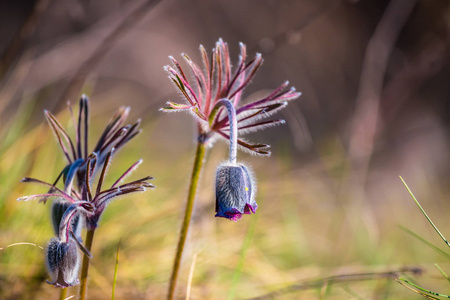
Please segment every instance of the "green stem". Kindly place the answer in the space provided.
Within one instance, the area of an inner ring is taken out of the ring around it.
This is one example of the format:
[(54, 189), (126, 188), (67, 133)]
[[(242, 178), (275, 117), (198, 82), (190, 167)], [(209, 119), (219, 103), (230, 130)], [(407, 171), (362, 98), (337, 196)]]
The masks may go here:
[(179, 269), (182, 255), (188, 231), (193, 209), (195, 197), (196, 192), (200, 174), (205, 154), (206, 148), (204, 143), (199, 142), (197, 146), (196, 155), (193, 169), (191, 177), (191, 181), (187, 200), (185, 214), (181, 230), (175, 258), (172, 271), (167, 299), (173, 299)]
[[(83, 258), (81, 274), (80, 291), (80, 295), (79, 299), (81, 300), (85, 300), (86, 298), (87, 283), (89, 264), (90, 258), (86, 255), (84, 255)], [(95, 231), (95, 229), (91, 230), (87, 230), (86, 234), (85, 247), (91, 253), (91, 249)]]
[(112, 294), (111, 299), (114, 300), (115, 298), (115, 289), (117, 280), (118, 266), (119, 260), (120, 244), (120, 240), (118, 246), (117, 250), (116, 259), (114, 275), (113, 281)]
[(61, 290), (59, 299), (62, 300), (66, 299), (67, 295), (67, 290), (69, 289), (65, 288), (62, 288)]

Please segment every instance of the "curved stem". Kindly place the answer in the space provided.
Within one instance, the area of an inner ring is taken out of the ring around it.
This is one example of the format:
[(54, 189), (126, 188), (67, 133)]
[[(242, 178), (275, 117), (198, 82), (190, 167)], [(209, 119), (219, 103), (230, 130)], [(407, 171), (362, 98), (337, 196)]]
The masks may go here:
[(220, 107), (224, 105), (227, 110), (229, 122), (230, 136), (229, 142), (230, 141), (229, 159), (230, 163), (236, 164), (237, 150), (237, 138), (238, 134), (236, 112), (234, 106), (231, 101), (225, 98), (221, 98), (216, 104), (213, 109), (211, 116), (215, 115)]
[(70, 232), (72, 229), (72, 220), (75, 215), (78, 211), (78, 208), (82, 209), (80, 210), (85, 210), (85, 212), (89, 212), (82, 206), (90, 205), (87, 207), (93, 208), (90, 202), (84, 201), (77, 201), (69, 206), (65, 211), (62, 217), (61, 218), (59, 228), (59, 238), (63, 243), (67, 243), (70, 237)]
[(206, 150), (206, 147), (204, 143), (199, 142), (197, 146), (196, 155), (193, 169), (191, 177), (191, 181), (187, 200), (185, 214), (181, 230), (172, 272), (167, 299), (173, 299), (175, 290), (176, 283), (182, 255), (189, 227), (193, 209), (195, 198), (196, 191), (203, 162)]
[[(90, 258), (84, 254), (83, 258), (81, 274), (79, 295), (80, 295), (79, 299), (82, 300), (86, 300), (87, 281), (89, 265)], [(86, 233), (85, 249), (86, 248), (90, 253), (93, 241), (95, 230), (96, 229), (88, 229)]]
[(64, 243), (68, 243), (70, 236), (71, 225), (72, 219), (75, 215), (77, 211), (77, 207), (75, 204), (71, 204), (66, 210), (61, 218), (59, 228), (59, 237), (60, 241)]

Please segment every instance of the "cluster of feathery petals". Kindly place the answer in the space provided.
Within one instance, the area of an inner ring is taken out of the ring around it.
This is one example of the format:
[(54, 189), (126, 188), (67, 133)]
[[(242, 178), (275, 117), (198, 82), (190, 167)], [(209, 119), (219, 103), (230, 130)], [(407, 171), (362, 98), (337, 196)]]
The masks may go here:
[[(80, 184), (85, 176), (83, 173), (88, 159), (88, 137), (89, 115), (89, 101), (87, 96), (82, 95), (79, 102), (79, 111), (77, 120), (76, 121), (70, 103), (68, 105), (76, 131), (75, 140), (75, 144), (61, 124), (51, 112), (45, 111), (45, 115), (48, 122), (57, 139), (60, 146), (68, 162), (68, 164), (56, 179), (53, 185), (57, 183), (62, 175), (64, 179), (65, 189), (66, 193), (70, 193), (74, 179), (78, 177)], [(97, 165), (103, 165), (107, 154), (112, 148), (119, 149), (140, 132), (139, 128), (140, 120), (131, 125), (124, 125), (129, 113), (129, 107), (120, 107), (114, 115), (106, 127), (92, 152), (96, 154)], [(44, 197), (43, 202), (47, 201)]]
[[(301, 95), (294, 88), (286, 89), (289, 82), (285, 82), (264, 98), (242, 105), (240, 100), (244, 89), (254, 77), (263, 62), (262, 56), (258, 54), (252, 59), (247, 62), (246, 46), (240, 42), (240, 54), (237, 66), (233, 73), (231, 65), (230, 55), (227, 43), (219, 39), (212, 53), (211, 59), (208, 58), (207, 52), (203, 46), (200, 47), (204, 70), (190, 59), (186, 54), (182, 54), (194, 77), (194, 83), (190, 82), (180, 65), (174, 58), (170, 57), (174, 67), (166, 66), (165, 69), (168, 73), (171, 80), (180, 91), (188, 103), (182, 104), (167, 102), (168, 106), (160, 110), (167, 111), (190, 111), (201, 125), (201, 137), (206, 141), (216, 133), (224, 138), (229, 140), (229, 122), (227, 114), (224, 109), (218, 108), (217, 103), (220, 99), (226, 98), (232, 102), (236, 110), (238, 125), (238, 131), (242, 134), (284, 123), (282, 119), (260, 121), (270, 116), (286, 106), (288, 101), (295, 99)], [(250, 144), (241, 139), (237, 139), (239, 145), (257, 154), (266, 155), (270, 154), (269, 145), (261, 144)]]
[(92, 205), (93, 209), (89, 214), (85, 214), (86, 226), (89, 230), (97, 227), (99, 218), (106, 207), (114, 198), (137, 192), (142, 192), (149, 188), (154, 188), (154, 185), (148, 182), (154, 177), (149, 176), (130, 182), (123, 184), (119, 184), (142, 163), (142, 160), (137, 161), (127, 170), (112, 184), (110, 188), (102, 190), (103, 183), (110, 160), (115, 148), (112, 148), (106, 155), (105, 160), (101, 169), (97, 185), (94, 192), (91, 182), (92, 177), (96, 170), (98, 165), (98, 156), (95, 152), (88, 156), (84, 172), (85, 176), (85, 184), (82, 195), (74, 190), (69, 193), (49, 183), (36, 179), (27, 177), (22, 179), (23, 182), (37, 183), (51, 188), (48, 193), (24, 196), (17, 199), (19, 201), (27, 201), (33, 199), (56, 198), (60, 201), (72, 204), (81, 201), (87, 201)]

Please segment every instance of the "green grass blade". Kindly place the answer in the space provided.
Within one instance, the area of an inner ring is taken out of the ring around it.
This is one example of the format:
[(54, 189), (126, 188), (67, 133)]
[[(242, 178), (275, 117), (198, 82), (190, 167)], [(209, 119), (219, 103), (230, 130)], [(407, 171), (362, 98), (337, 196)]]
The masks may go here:
[(412, 291), (420, 295), (429, 299), (432, 299), (439, 300), (441, 299), (430, 295), (426, 293), (416, 289), (412, 287), (398, 278), (395, 278), (395, 282), (396, 281), (403, 286)]
[(411, 196), (414, 200), (424, 215), (435, 230), (447, 245), (448, 246), (450, 247), (450, 245), (446, 238), (445, 238), (434, 224), (422, 207), (406, 183), (401, 176), (399, 176), (403, 183), (407, 189)]
[(332, 284), (328, 284), (331, 282), (324, 282), (324, 283), (320, 289), (318, 289), (319, 293), (319, 300), (325, 300), (326, 296), (330, 293)]
[(433, 265), (437, 268), (444, 278), (448, 279), (446, 280), (450, 282), (450, 279), (445, 271), (436, 263)]
[(30, 96), (26, 96), (21, 100), (16, 112), (7, 124), (1, 124), (9, 130), (3, 130), (0, 134), (0, 138), (2, 142), (0, 144), (0, 154), (4, 154), (2, 153), (11, 146), (14, 142), (18, 140), (23, 133), (29, 121), (32, 117), (36, 102), (34, 98)]
[(115, 290), (117, 278), (118, 268), (119, 259), (120, 245), (121, 242), (119, 241), (118, 247), (117, 250), (115, 266), (114, 276), (112, 288), (112, 293), (111, 300), (114, 300), (115, 296)]
[(365, 298), (359, 295), (354, 291), (347, 285), (345, 285), (341, 287), (342, 289), (350, 295), (352, 296), (352, 298), (360, 300), (364, 300)]
[(236, 295), (237, 286), (240, 280), (245, 262), (247, 250), (248, 250), (252, 243), (251, 242), (253, 238), (255, 232), (256, 224), (258, 217), (256, 214), (251, 220), (245, 237), (241, 249), (239, 261), (233, 276), (230, 290), (227, 296), (227, 299), (235, 299)]
[(398, 227), (407, 233), (415, 237), (427, 245), (434, 250), (450, 259), (450, 254), (449, 254), (436, 246), (421, 236), (412, 231), (405, 227), (401, 225)]
[(450, 298), (450, 296), (443, 294), (435, 292), (432, 291), (424, 288), (402, 277), (399, 277), (398, 279), (416, 288), (420, 291), (430, 294), (434, 296), (444, 297), (446, 298)]

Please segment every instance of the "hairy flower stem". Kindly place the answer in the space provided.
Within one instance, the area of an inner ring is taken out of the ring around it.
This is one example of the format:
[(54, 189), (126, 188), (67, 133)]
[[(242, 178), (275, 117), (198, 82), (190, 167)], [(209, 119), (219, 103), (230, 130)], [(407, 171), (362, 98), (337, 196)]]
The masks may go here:
[[(80, 295), (79, 299), (81, 300), (85, 300), (86, 298), (87, 283), (89, 264), (90, 259), (87, 255), (83, 255), (83, 259), (82, 266), (80, 282)], [(88, 229), (86, 233), (85, 247), (90, 253), (93, 241), (95, 230), (96, 229)]]
[(236, 112), (234, 106), (231, 102), (231, 101), (225, 98), (224, 98), (220, 100), (219, 100), (216, 105), (214, 109), (218, 109), (221, 106), (225, 106), (226, 109), (228, 114), (230, 132), (229, 135), (230, 139), (229, 140), (230, 143), (229, 148), (229, 161), (234, 164), (236, 163), (237, 151), (237, 138), (238, 134), (237, 125)]
[(67, 292), (68, 288), (62, 288), (60, 292), (60, 295), (59, 299), (62, 300), (66, 299), (67, 295)]
[(199, 141), (197, 147), (195, 160), (193, 168), (187, 201), (186, 206), (185, 214), (181, 230), (175, 258), (172, 271), (167, 299), (173, 300), (175, 290), (178, 273), (186, 239), (188, 232), (193, 209), (197, 187), (202, 166), (206, 150), (205, 144)]

